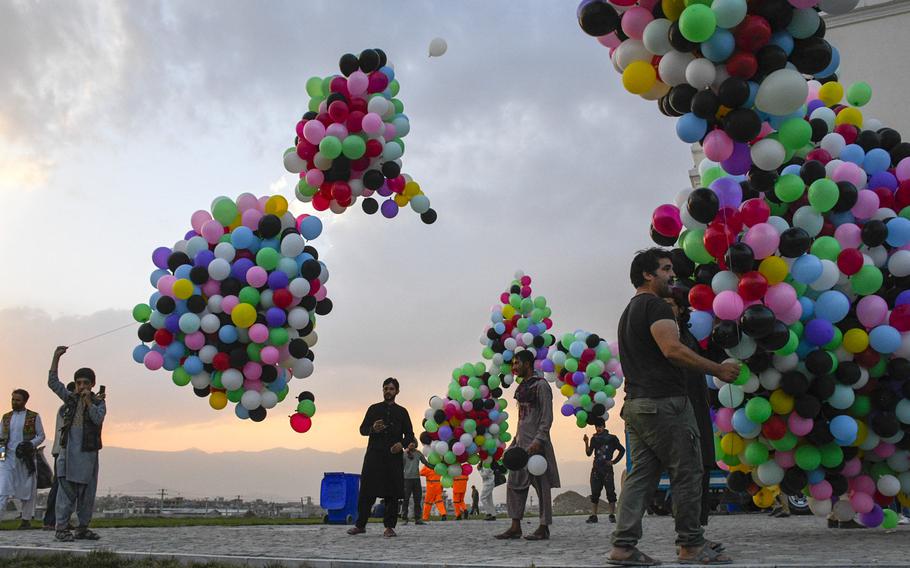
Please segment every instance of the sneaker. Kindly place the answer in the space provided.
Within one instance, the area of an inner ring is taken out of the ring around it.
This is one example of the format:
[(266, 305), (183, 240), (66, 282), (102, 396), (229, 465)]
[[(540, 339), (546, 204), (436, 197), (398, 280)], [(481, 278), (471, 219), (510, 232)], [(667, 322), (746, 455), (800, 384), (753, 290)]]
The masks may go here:
[(898, 522), (899, 525), (906, 525), (910, 524), (910, 517), (909, 517), (902, 515), (901, 516)]
[(590, 515), (586, 521), (586, 523), (590, 524), (593, 523), (597, 523), (598, 521), (598, 517), (595, 515)]
[(55, 533), (54, 539), (59, 542), (74, 542), (74, 537), (72, 532), (68, 530), (57, 530)]
[(609, 520), (610, 522), (615, 524), (616, 520), (616, 518), (615, 514), (610, 514), (609, 516)]
[(100, 539), (100, 535), (91, 530), (87, 528), (77, 528), (74, 532), (74, 539), (79, 540), (92, 540), (92, 541)]

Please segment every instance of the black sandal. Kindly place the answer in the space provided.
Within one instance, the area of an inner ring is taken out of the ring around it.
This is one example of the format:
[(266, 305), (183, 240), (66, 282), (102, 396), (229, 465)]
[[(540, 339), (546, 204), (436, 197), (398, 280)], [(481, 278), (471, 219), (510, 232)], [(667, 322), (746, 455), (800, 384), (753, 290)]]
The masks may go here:
[(54, 539), (59, 542), (73, 542), (74, 536), (72, 532), (68, 530), (57, 530), (54, 535)]
[(501, 540), (522, 539), (522, 532), (514, 532), (510, 530), (505, 531), (505, 532), (498, 534), (493, 537), (496, 539)]
[(650, 557), (636, 548), (632, 548), (630, 556), (624, 559), (614, 559), (607, 557), (606, 562), (607, 564), (620, 566), (656, 566), (661, 564), (660, 561)]
[(75, 540), (90, 540), (94, 541), (100, 539), (101, 536), (87, 528), (83, 529), (78, 529), (74, 532), (73, 536)]
[(531, 534), (524, 537), (524, 539), (530, 541), (534, 541), (549, 540), (549, 530), (547, 526), (541, 526), (538, 530)]
[(732, 564), (732, 559), (726, 555), (722, 554), (714, 549), (706, 542), (694, 557), (685, 559), (681, 558), (677, 558), (678, 564), (691, 565), (723, 565)]

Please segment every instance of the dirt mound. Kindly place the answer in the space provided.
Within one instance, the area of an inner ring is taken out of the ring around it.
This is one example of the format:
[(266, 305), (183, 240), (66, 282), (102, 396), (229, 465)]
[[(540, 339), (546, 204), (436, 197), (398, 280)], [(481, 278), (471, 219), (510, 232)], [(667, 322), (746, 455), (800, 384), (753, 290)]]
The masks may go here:
[[(574, 491), (567, 491), (557, 496), (553, 501), (553, 512), (557, 515), (580, 514), (590, 514), (591, 508), (591, 504), (589, 496), (584, 496)], [(607, 503), (601, 499), (599, 507), (601, 511), (606, 511)]]

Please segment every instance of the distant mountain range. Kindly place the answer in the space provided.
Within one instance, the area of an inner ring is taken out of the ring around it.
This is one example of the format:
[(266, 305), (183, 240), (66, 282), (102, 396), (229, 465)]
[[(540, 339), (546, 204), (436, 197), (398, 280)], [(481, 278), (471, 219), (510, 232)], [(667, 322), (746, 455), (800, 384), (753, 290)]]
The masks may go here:
[[(105, 447), (102, 452), (98, 494), (157, 495), (160, 489), (165, 489), (169, 497), (234, 497), (239, 495), (245, 500), (257, 498), (274, 501), (297, 501), (309, 495), (318, 504), (320, 486), (324, 472), (346, 472), (359, 473), (362, 465), (363, 449), (353, 449), (338, 453), (309, 450), (294, 450), (279, 448), (255, 452), (235, 452), (209, 453), (196, 449), (174, 452), (151, 451), (111, 447)], [(572, 489), (587, 496), (589, 462), (574, 461), (559, 464), (563, 488), (555, 493)], [(505, 493), (501, 486), (494, 495), (497, 501), (504, 501)], [(480, 488), (480, 475), (474, 474), (469, 481)]]

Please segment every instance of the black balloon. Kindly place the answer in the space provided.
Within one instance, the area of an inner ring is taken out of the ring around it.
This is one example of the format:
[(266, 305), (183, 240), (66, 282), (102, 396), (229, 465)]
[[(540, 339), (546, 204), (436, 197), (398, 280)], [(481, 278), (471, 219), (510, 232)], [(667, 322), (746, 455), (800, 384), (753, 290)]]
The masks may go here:
[(778, 320), (772, 326), (770, 332), (763, 337), (757, 340), (758, 345), (767, 350), (774, 351), (783, 348), (788, 342), (790, 338), (790, 332), (788, 327), (782, 322)]
[(831, 62), (832, 54), (832, 49), (826, 40), (818, 37), (811, 37), (804, 39), (796, 39), (794, 42), (794, 48), (790, 55), (790, 61), (796, 66), (797, 70), (804, 74), (813, 75), (822, 71), (828, 67)]
[(832, 210), (836, 212), (844, 212), (848, 211), (854, 207), (858, 199), (858, 190), (850, 181), (839, 181), (837, 184), (839, 192), (838, 200)]
[(826, 171), (824, 165), (820, 162), (816, 160), (808, 160), (800, 167), (800, 177), (807, 186), (812, 184), (813, 182), (826, 177)]
[(266, 214), (259, 220), (258, 231), (261, 237), (268, 239), (277, 236), (281, 230), (281, 222), (280, 218), (272, 214)]
[(869, 247), (876, 247), (882, 245), (885, 241), (888, 235), (888, 229), (884, 222), (874, 219), (870, 219), (864, 223), (861, 232), (862, 243)]
[(740, 321), (742, 332), (751, 337), (757, 339), (762, 338), (770, 334), (774, 327), (775, 322), (777, 321), (773, 312), (770, 308), (761, 304), (756, 304), (746, 308), (741, 316)]
[(753, 250), (750, 246), (743, 242), (738, 242), (731, 245), (725, 254), (725, 258), (728, 265), (729, 269), (735, 273), (740, 274), (753, 270), (753, 264), (755, 259)]
[(683, 250), (679, 248), (675, 248), (670, 253), (672, 263), (675, 275), (681, 279), (689, 279), (694, 274), (695, 268), (695, 263), (687, 256)]
[(386, 66), (388, 61), (387, 55), (382, 49), (378, 48), (374, 48), (373, 51), (377, 54), (379, 58), (379, 62), (378, 64), (379, 68)]
[(712, 263), (710, 264), (701, 264), (696, 268), (695, 277), (696, 283), (710, 285), (714, 277), (720, 270), (716, 264)]
[(181, 266), (191, 264), (190, 260), (187, 254), (183, 252), (177, 251), (170, 254), (167, 260), (168, 269), (173, 273)]
[(780, 240), (779, 249), (781, 256), (789, 258), (795, 258), (800, 256), (808, 251), (811, 243), (811, 238), (805, 230), (798, 227), (791, 227), (780, 234)]
[(249, 418), (254, 422), (261, 422), (266, 419), (267, 414), (267, 410), (260, 406), (249, 411)]
[(800, 416), (804, 418), (815, 418), (821, 410), (821, 402), (813, 396), (808, 394), (796, 396), (794, 403), (794, 411)]
[(814, 375), (823, 375), (831, 372), (834, 366), (834, 362), (826, 350), (822, 349), (818, 349), (809, 353), (806, 357), (805, 363), (808, 370)]
[(793, 6), (785, 0), (766, 0), (749, 5), (749, 12), (765, 19), (768, 23), (773, 31), (781, 30), (789, 25), (793, 17)]
[(367, 197), (362, 200), (361, 205), (364, 212), (371, 215), (377, 213), (379, 206), (376, 200), (371, 197)]
[(359, 68), (360, 63), (356, 55), (347, 52), (346, 54), (342, 55), (339, 62), (339, 68), (342, 74), (347, 77), (348, 76)]
[(503, 464), (509, 471), (516, 471), (524, 468), (527, 464), (529, 457), (527, 451), (522, 448), (517, 446), (513, 446), (504, 453), (502, 458)]
[(380, 65), (380, 56), (374, 49), (367, 49), (362, 51), (359, 57), (360, 66), (360, 70), (366, 73), (369, 73), (378, 69)]
[(672, 110), (676, 112), (678, 116), (680, 116), (691, 111), (692, 103), (694, 97), (698, 91), (690, 85), (686, 84), (683, 84), (672, 87), (667, 96), (667, 100)]
[(756, 112), (752, 110), (743, 108), (738, 108), (729, 112), (724, 118), (724, 130), (733, 140), (745, 143), (755, 138), (760, 133), (762, 121)]
[(758, 72), (762, 75), (767, 75), (772, 72), (786, 67), (788, 55), (783, 48), (773, 44), (767, 44), (759, 50), (756, 54), (758, 65)]
[(811, 140), (817, 143), (829, 132), (827, 123), (822, 119), (820, 118), (810, 119), (810, 125), (812, 129)]
[(780, 388), (786, 393), (792, 396), (797, 396), (805, 394), (808, 390), (809, 386), (809, 381), (803, 374), (794, 370), (783, 373), (780, 382)]
[(721, 104), (728, 108), (735, 109), (745, 104), (748, 100), (750, 96), (750, 90), (748, 82), (738, 77), (729, 77), (721, 83), (718, 89), (718, 96)]
[(174, 299), (168, 296), (161, 296), (157, 301), (155, 306), (155, 310), (165, 315), (170, 314), (174, 311), (176, 307), (176, 303)]
[(364, 172), (362, 178), (364, 186), (368, 189), (377, 190), (385, 183), (385, 177), (380, 170), (371, 169)]
[(779, 176), (776, 172), (763, 170), (753, 167), (748, 174), (750, 183), (754, 190), (765, 193), (765, 198), (771, 200), (774, 195), (774, 186)]
[(712, 342), (719, 347), (726, 349), (732, 348), (739, 344), (741, 336), (739, 327), (735, 321), (729, 320), (720, 320), (712, 331), (711, 338)]
[(836, 382), (833, 376), (829, 374), (822, 375), (819, 375), (814, 378), (810, 386), (810, 393), (818, 399), (821, 400), (826, 400), (835, 392)]
[(710, 89), (706, 89), (696, 93), (692, 100), (691, 107), (691, 112), (695, 115), (706, 120), (713, 120), (720, 106), (720, 102), (717, 95)]
[(687, 200), (687, 210), (690, 216), (698, 222), (706, 224), (711, 222), (717, 215), (719, 208), (719, 200), (716, 193), (710, 189), (706, 188), (697, 188), (691, 192)]
[(387, 161), (382, 164), (381, 169), (383, 175), (388, 179), (396, 178), (400, 175), (401, 169), (400, 165), (396, 162), (392, 161)]
[(873, 149), (881, 146), (881, 139), (877, 132), (869, 130), (864, 130), (860, 132), (855, 143), (863, 148), (864, 151), (867, 152)]
[(910, 143), (906, 142), (900, 142), (893, 147), (890, 151), (891, 158), (892, 164), (896, 166), (899, 162), (905, 158), (910, 157)]
[(420, 215), (421, 221), (426, 224), (433, 224), (437, 219), (437, 213), (432, 207), (425, 212)]
[(668, 32), (668, 39), (671, 46), (676, 50), (682, 52), (694, 52), (700, 45), (686, 39), (681, 32), (678, 20), (674, 20), (671, 25)]
[(676, 243), (678, 237), (670, 236), (666, 236), (659, 233), (652, 225), (650, 228), (650, 237), (657, 245), (666, 247), (671, 246)]
[(618, 29), (620, 25), (620, 16), (612, 5), (604, 0), (595, 0), (583, 6), (578, 14), (578, 19), (579, 25), (584, 32), (591, 36), (598, 37), (608, 34)]
[(900, 133), (893, 129), (885, 127), (878, 130), (877, 132), (880, 138), (881, 147), (889, 152), (902, 141)]

